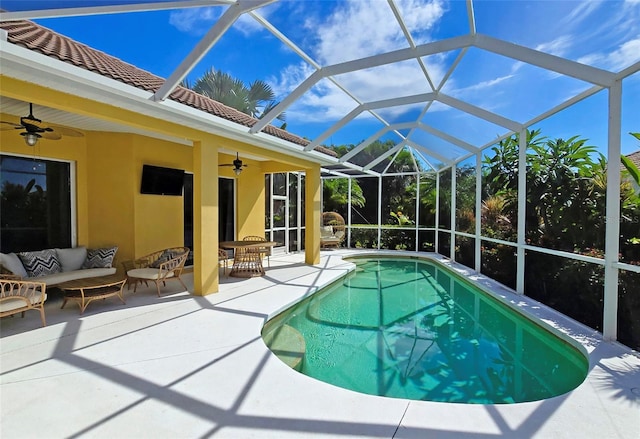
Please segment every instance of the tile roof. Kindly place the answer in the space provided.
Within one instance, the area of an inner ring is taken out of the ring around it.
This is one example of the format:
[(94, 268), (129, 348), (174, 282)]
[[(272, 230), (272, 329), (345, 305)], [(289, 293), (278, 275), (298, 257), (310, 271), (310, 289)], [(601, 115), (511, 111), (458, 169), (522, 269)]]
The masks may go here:
[[(147, 91), (155, 92), (164, 84), (164, 79), (114, 57), (30, 21), (23, 20), (0, 22), (0, 27), (8, 32), (7, 40), (12, 43), (85, 69)], [(179, 85), (170, 95), (169, 99), (192, 107), (241, 125), (251, 127), (257, 122), (255, 118)], [(272, 125), (267, 125), (262, 131), (275, 137), (303, 146), (309, 145), (309, 141)], [(336, 158), (336, 153), (330, 149), (319, 146), (314, 149)]]
[(640, 151), (636, 151), (636, 152), (630, 154), (625, 157), (629, 158), (640, 170)]

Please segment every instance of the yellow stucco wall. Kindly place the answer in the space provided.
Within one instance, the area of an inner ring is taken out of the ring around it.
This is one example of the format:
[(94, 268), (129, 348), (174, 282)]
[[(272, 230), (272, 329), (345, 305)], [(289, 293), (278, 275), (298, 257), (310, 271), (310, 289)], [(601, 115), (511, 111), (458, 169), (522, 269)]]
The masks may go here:
[[(314, 177), (320, 177), (315, 164), (252, 145), (193, 130), (116, 107), (0, 76), (0, 95), (25, 101), (25, 115), (28, 111), (28, 102), (122, 124), (189, 139), (204, 147), (198, 153), (198, 148), (135, 134), (87, 131), (84, 137), (64, 137), (59, 141), (40, 140), (35, 147), (28, 147), (16, 131), (0, 131), (0, 152), (38, 158), (70, 161), (75, 169), (76, 244), (93, 248), (117, 244), (116, 264), (121, 271), (121, 261), (138, 257), (163, 248), (183, 245), (184, 222), (183, 197), (140, 194), (142, 164), (148, 164), (182, 169), (192, 173), (197, 160), (197, 172), (205, 172), (198, 190), (194, 185), (194, 198), (217, 211), (217, 175), (237, 178), (236, 223), (237, 237), (264, 234), (265, 201), (264, 172), (311, 171)], [(203, 224), (197, 244), (204, 265), (197, 262), (194, 275), (196, 295), (217, 291), (217, 222), (211, 221), (212, 209), (194, 209), (194, 225)], [(231, 163), (236, 156), (219, 153), (215, 164), (202, 162), (220, 148), (230, 151), (238, 151), (243, 162), (248, 166), (236, 177), (231, 167), (217, 167), (218, 163)], [(1, 120), (19, 122), (19, 117), (0, 113)], [(316, 244), (315, 234), (307, 232), (307, 246)], [(306, 260), (315, 263), (318, 254), (314, 250)], [(261, 161), (245, 158), (243, 153), (261, 157)], [(307, 220), (308, 226), (317, 222)], [(319, 210), (313, 213), (319, 217)]]

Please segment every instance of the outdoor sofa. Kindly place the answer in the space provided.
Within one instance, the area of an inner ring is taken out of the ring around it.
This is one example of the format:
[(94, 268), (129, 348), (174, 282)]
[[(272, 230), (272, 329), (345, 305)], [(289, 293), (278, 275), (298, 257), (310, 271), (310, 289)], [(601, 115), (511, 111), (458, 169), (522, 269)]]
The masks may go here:
[(22, 280), (39, 282), (51, 286), (72, 280), (108, 275), (116, 273), (116, 268), (112, 266), (114, 257), (119, 247), (113, 247), (94, 249), (88, 249), (83, 246), (78, 247), (48, 249), (37, 251), (11, 253), (5, 254), (0, 252), (0, 271), (6, 274), (11, 274)]

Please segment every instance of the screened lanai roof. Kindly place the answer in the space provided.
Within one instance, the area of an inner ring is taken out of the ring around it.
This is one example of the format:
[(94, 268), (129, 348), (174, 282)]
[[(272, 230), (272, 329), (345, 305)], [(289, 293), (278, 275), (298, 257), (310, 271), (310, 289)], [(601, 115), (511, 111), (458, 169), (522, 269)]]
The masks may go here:
[[(324, 169), (338, 175), (375, 174), (398, 171), (390, 164), (400, 151), (408, 151), (413, 159), (404, 172), (438, 170), (472, 156), (500, 139), (527, 128), (542, 126), (558, 137), (581, 135), (606, 148), (608, 115), (606, 89), (623, 80), (624, 92), (621, 132), (640, 131), (637, 110), (640, 93), (640, 2), (457, 1), (385, 0), (360, 1), (192, 0), (173, 1), (107, 0), (29, 1), (3, 0), (0, 21), (32, 20), (52, 30), (134, 66), (161, 80), (150, 89), (149, 106), (175, 100), (181, 80), (192, 82), (212, 67), (249, 83), (259, 78), (273, 87), (278, 105), (260, 119), (241, 122), (223, 111), (217, 116), (241, 124), (244, 135), (259, 144), (265, 133), (279, 137), (312, 160), (322, 162)], [(340, 157), (318, 158), (318, 146), (348, 145), (348, 152)], [(623, 139), (622, 152), (632, 153), (634, 139)], [(281, 131), (280, 113), (285, 113), (287, 134)]]

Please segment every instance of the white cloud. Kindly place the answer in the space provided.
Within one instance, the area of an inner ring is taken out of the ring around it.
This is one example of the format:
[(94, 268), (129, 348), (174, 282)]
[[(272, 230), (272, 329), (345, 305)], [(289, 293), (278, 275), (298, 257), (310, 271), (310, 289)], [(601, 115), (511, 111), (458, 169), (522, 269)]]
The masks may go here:
[(599, 52), (586, 55), (578, 59), (578, 62), (585, 64), (599, 67), (607, 70), (616, 72), (622, 70), (627, 67), (640, 60), (640, 34), (638, 37), (632, 40), (626, 42), (621, 45), (614, 51), (607, 53)]
[(216, 22), (224, 10), (218, 7), (204, 7), (202, 8), (189, 8), (171, 12), (169, 18), (169, 23), (180, 31), (194, 35), (201, 35), (207, 32), (212, 25)]
[(483, 94), (487, 92), (485, 91), (501, 83), (514, 77), (514, 75), (512, 74), (507, 75), (484, 81), (475, 84), (470, 86), (458, 89), (452, 89), (450, 92), (452, 96), (461, 97), (459, 96), (475, 95), (479, 93)]
[[(309, 33), (308, 39), (311, 43), (308, 51), (317, 62), (324, 66), (375, 55), (409, 46), (400, 26), (394, 17), (388, 3), (380, 0), (359, 0), (337, 4), (337, 8), (328, 16), (307, 16), (304, 26)], [(336, 80), (359, 100), (365, 102), (399, 96), (405, 96), (430, 91), (425, 77), (416, 61), (411, 60), (399, 63), (361, 70), (338, 76)], [(344, 116), (358, 104), (336, 86), (318, 84), (301, 98), (287, 112), (288, 116), (302, 121), (319, 120), (336, 120)], [(431, 2), (424, 0), (400, 0), (398, 8), (407, 12), (403, 18), (415, 41), (419, 44), (430, 39), (430, 32), (445, 12), (442, 1)], [(305, 63), (294, 66), (290, 66), (274, 82), (274, 89), (283, 95), (291, 91), (313, 71)], [(445, 70), (443, 62), (446, 56), (429, 58), (427, 68), (434, 77), (441, 78)]]
[[(180, 31), (193, 35), (203, 35), (213, 26), (226, 10), (226, 8), (220, 7), (202, 7), (198, 8), (188, 8), (171, 12), (169, 18), (169, 23)], [(238, 30), (246, 36), (251, 35), (264, 29), (261, 24), (249, 15), (245, 13), (238, 18), (233, 25), (234, 29)], [(262, 15), (267, 19), (268, 14), (276, 10), (272, 8), (268, 10), (261, 10)]]
[(563, 56), (567, 53), (571, 46), (574, 38), (570, 35), (562, 35), (549, 42), (540, 44), (535, 47), (536, 50), (550, 54), (558, 56)]
[[(608, 58), (607, 63), (612, 70), (617, 71), (621, 70), (640, 60), (640, 35), (636, 39), (628, 41), (623, 44), (616, 50), (610, 53), (607, 58)], [(640, 0), (636, 1), (640, 4)]]
[(592, 0), (588, 1), (578, 2), (576, 7), (565, 17), (559, 23), (564, 27), (569, 26), (574, 27), (579, 26), (591, 16), (604, 2), (599, 1)]

